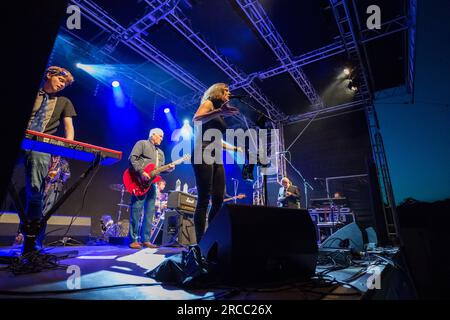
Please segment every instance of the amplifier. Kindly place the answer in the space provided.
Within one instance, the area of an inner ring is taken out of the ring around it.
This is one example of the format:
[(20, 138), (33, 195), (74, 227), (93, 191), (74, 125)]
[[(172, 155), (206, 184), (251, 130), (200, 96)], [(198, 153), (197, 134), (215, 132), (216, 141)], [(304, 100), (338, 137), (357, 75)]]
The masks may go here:
[(163, 246), (166, 245), (178, 244), (185, 245), (195, 244), (196, 242), (195, 228), (193, 219), (193, 215), (188, 213), (181, 213), (174, 210), (167, 210), (164, 214), (165, 216), (163, 228), (162, 243)]
[(176, 191), (169, 193), (167, 204), (167, 207), (170, 209), (179, 210), (193, 213), (194, 212), (195, 212), (197, 201), (197, 197), (188, 193), (186, 193), (179, 191)]

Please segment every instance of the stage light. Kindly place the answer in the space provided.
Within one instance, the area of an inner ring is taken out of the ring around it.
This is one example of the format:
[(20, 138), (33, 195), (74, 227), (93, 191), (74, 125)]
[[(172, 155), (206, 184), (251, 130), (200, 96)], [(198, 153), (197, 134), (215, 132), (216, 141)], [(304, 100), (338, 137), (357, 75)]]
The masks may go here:
[(165, 108), (164, 111), (164, 113), (167, 113), (165, 114), (170, 113), (170, 108)]
[(351, 80), (350, 80), (347, 86), (348, 89), (354, 92), (355, 92), (359, 89), (358, 88), (355, 83)]
[(82, 63), (78, 63), (80, 62), (76, 63), (76, 67), (78, 68), (82, 68)]
[(350, 75), (351, 71), (349, 68), (344, 68), (343, 73), (345, 73), (343, 74), (347, 76)]
[(115, 88), (119, 87), (120, 85), (119, 81), (115, 81), (117, 80), (114, 81), (110, 84)]
[(189, 120), (185, 119), (184, 121), (183, 119), (183, 125), (181, 129), (181, 134), (183, 138), (183, 139), (187, 140), (192, 138), (193, 134), (193, 129), (190, 125), (190, 124)]

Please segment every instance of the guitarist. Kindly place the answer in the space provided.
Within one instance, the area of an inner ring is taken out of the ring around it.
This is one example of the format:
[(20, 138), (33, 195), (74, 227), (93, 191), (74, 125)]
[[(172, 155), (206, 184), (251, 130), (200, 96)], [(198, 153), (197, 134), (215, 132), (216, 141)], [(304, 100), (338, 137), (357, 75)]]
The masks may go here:
[[(150, 248), (158, 247), (150, 242), (150, 234), (155, 207), (157, 193), (156, 184), (152, 184), (148, 192), (144, 195), (139, 197), (133, 194), (131, 198), (131, 207), (129, 236), (131, 241), (130, 248), (136, 249), (140, 249), (144, 246)], [(143, 182), (151, 180), (150, 175), (144, 172), (144, 168), (151, 163), (155, 164), (155, 169), (165, 164), (165, 159), (163, 151), (158, 147), (161, 143), (165, 133), (159, 128), (150, 129), (149, 140), (139, 140), (134, 146), (129, 157), (130, 169), (140, 177)], [(142, 210), (144, 215), (140, 235), (139, 232), (139, 223)], [(172, 164), (166, 172), (171, 172), (176, 167)]]

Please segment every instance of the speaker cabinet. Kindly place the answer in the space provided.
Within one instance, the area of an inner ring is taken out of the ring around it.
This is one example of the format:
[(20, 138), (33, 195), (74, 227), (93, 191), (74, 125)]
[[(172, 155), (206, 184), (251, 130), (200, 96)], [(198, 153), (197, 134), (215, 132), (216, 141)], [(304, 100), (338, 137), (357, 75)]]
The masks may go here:
[(186, 212), (178, 210), (169, 210), (164, 213), (164, 221), (162, 241), (161, 245), (172, 245), (176, 244), (187, 245), (195, 244), (196, 242), (194, 223), (193, 218), (193, 214)]
[(207, 257), (209, 261), (216, 263), (218, 273), (227, 281), (236, 284), (276, 280), (290, 278), (307, 279), (315, 274), (318, 252), (315, 227), (307, 210), (247, 205), (228, 204), (223, 206), (208, 228), (199, 244), (202, 254)]
[(378, 244), (377, 236), (373, 227), (369, 227), (365, 229), (363, 229), (357, 224), (354, 222), (343, 227), (335, 232), (323, 242), (320, 247), (325, 249), (329, 248), (340, 249), (346, 248), (347, 249), (352, 249), (358, 252), (360, 252), (364, 250), (365, 245), (369, 245), (375, 248)]

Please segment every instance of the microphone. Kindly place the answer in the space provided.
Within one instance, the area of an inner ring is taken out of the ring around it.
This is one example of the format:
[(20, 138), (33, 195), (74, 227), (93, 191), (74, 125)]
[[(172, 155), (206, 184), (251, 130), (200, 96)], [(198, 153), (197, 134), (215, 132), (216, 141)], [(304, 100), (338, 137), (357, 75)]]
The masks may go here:
[(245, 95), (230, 95), (230, 97), (228, 98), (233, 99), (243, 99), (249, 96)]

